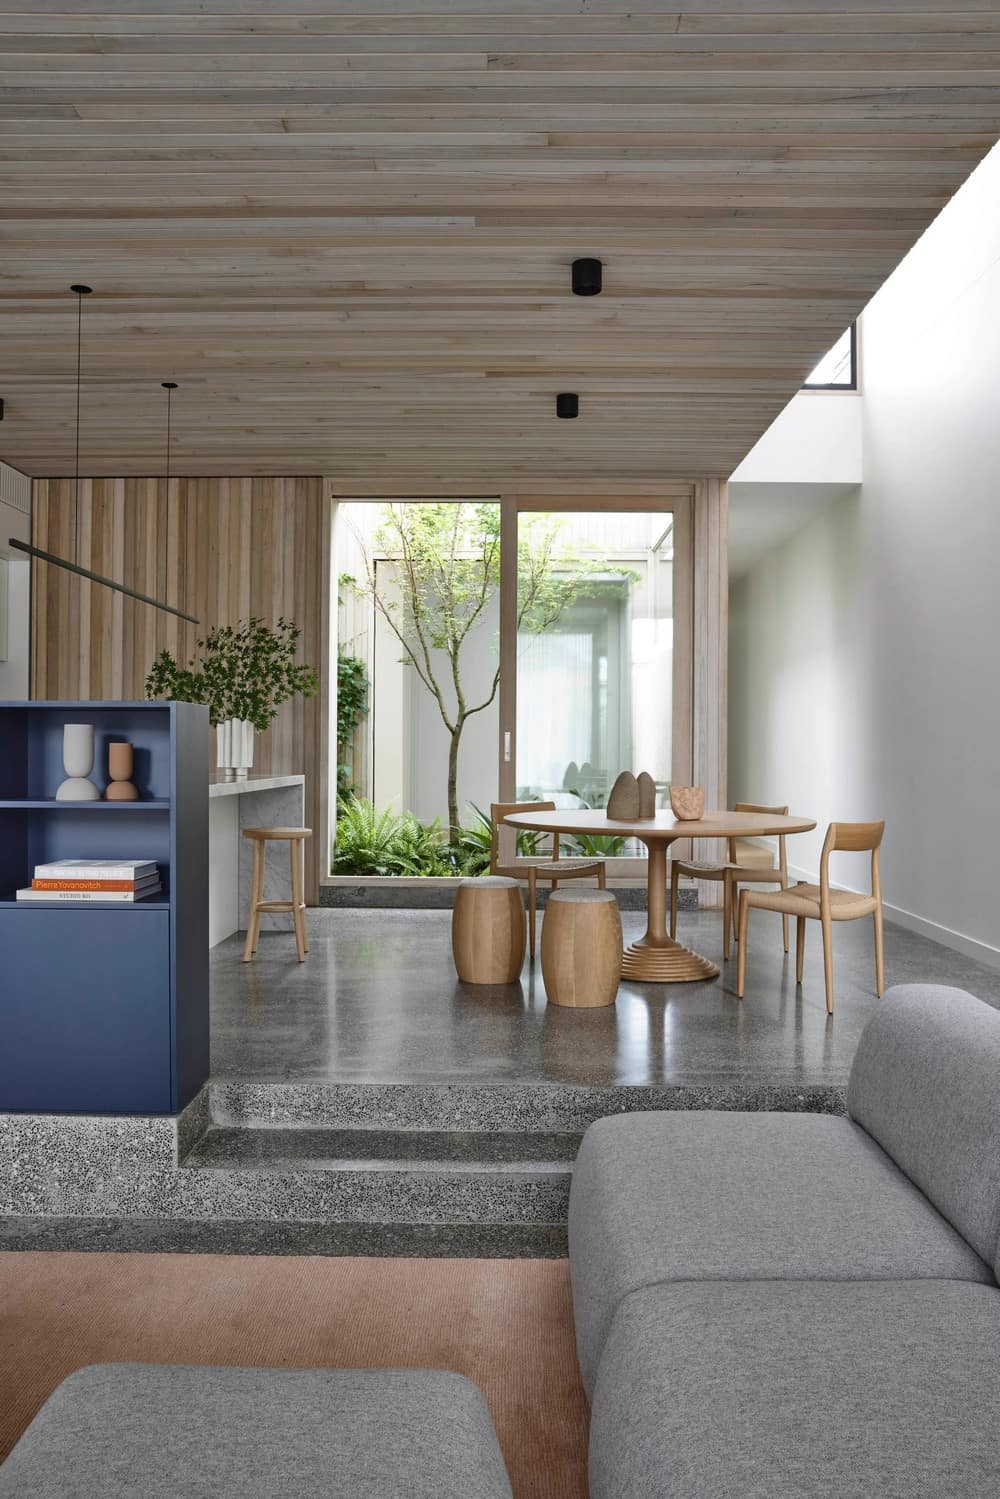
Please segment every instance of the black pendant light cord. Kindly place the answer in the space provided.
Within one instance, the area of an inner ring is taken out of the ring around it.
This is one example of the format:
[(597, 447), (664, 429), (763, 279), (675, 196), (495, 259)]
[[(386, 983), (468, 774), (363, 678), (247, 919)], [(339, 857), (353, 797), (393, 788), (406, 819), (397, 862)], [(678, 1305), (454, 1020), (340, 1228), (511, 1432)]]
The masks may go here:
[(174, 382), (164, 382), (167, 392), (166, 440), (165, 469), (165, 476), (168, 486), (170, 478), (171, 434), (171, 399)]
[[(200, 621), (188, 612), (85, 568), (80, 565), (79, 481), (82, 351), (82, 298), (93, 290), (89, 286), (74, 284), (69, 288), (78, 298), (76, 402), (75, 477), (76, 560), (72, 562), (33, 544), (11, 537), (7, 544), (35, 560), (57, 567), (163, 612), (197, 625)], [(177, 386), (176, 382), (161, 382), (168, 393), (167, 424), (167, 477), (169, 502), (170, 431), (170, 394)]]

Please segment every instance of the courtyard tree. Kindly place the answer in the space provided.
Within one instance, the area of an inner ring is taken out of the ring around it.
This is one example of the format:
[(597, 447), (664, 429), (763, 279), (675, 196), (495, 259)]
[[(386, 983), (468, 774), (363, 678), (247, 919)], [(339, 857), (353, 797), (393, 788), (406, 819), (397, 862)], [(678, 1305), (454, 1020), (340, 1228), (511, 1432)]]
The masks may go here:
[[(492, 502), (403, 502), (384, 505), (372, 548), (362, 546), (365, 576), (361, 585), (401, 645), (404, 659), (431, 695), (449, 737), (447, 788), (449, 839), (453, 842), (459, 837), (458, 774), (460, 744), (467, 723), (494, 703), (499, 685), (499, 666), (485, 683), (472, 684), (467, 668), (469, 639), (500, 588), (500, 506)], [(571, 602), (585, 594), (596, 565), (558, 549), (559, 519), (553, 516), (538, 516), (520, 521), (518, 548), (518, 628), (540, 633), (551, 627)], [(381, 585), (375, 571), (378, 558), (393, 563), (392, 586)]]

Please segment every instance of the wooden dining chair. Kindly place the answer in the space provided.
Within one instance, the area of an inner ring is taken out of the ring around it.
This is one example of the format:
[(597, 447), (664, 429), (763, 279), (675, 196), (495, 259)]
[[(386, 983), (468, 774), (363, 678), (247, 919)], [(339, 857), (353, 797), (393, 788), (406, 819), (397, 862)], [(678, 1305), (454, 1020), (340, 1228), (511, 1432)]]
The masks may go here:
[[(778, 840), (778, 862), (776, 867), (772, 856), (743, 839), (728, 838), (728, 859), (724, 861), (671, 860), (670, 937), (676, 938), (679, 881), (682, 876), (723, 883), (723, 956), (726, 961), (730, 955), (730, 928), (736, 937), (737, 899), (740, 885), (746, 883), (778, 884), (783, 891), (788, 888), (786, 836), (780, 833)], [(788, 806), (774, 806), (737, 802), (733, 811), (774, 815), (788, 815)], [(789, 952), (789, 922), (786, 914), (783, 918), (784, 952)]]
[[(874, 924), (876, 991), (880, 998), (884, 990), (883, 911), (880, 875), (880, 849), (885, 825), (882, 821), (869, 823), (833, 823), (829, 826), (821, 856), (819, 885), (802, 882), (787, 890), (771, 891), (741, 890), (739, 898), (739, 944), (737, 978), (737, 996), (743, 998), (745, 986), (749, 913), (752, 908), (776, 911), (796, 917), (796, 983), (801, 985), (804, 960), (806, 920), (818, 919), (822, 926), (827, 1011), (832, 1015), (834, 1007), (832, 956), (832, 923), (872, 915)], [(871, 894), (831, 888), (829, 876), (829, 856), (836, 851), (871, 852)]]
[[(491, 834), (490, 873), (528, 881), (528, 922), (529, 956), (535, 957), (536, 931), (537, 881), (547, 881), (554, 890), (561, 880), (596, 877), (599, 888), (604, 889), (606, 884), (606, 868), (604, 859), (579, 860), (561, 857), (559, 833), (554, 833), (551, 858), (516, 857), (510, 865), (500, 863), (500, 828), (506, 816), (526, 812), (556, 811), (556, 805), (551, 801), (491, 805)], [(507, 829), (509, 833), (516, 835), (513, 829)]]

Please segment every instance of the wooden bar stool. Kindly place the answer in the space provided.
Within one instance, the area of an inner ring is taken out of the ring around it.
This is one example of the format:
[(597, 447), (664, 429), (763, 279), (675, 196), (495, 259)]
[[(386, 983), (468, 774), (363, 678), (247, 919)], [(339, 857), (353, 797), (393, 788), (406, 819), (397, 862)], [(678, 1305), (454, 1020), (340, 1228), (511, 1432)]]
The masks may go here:
[(615, 1003), (621, 976), (623, 949), (622, 927), (618, 905), (612, 891), (598, 890), (556, 890), (549, 895), (542, 925), (541, 954), (542, 973), (548, 1003), (576, 1008), (604, 1007)]
[[(246, 943), (242, 960), (247, 963), (257, 950), (261, 913), (291, 912), (293, 916), (298, 962), (302, 962), (309, 949), (306, 930), (303, 879), (304, 841), (312, 836), (312, 829), (299, 827), (243, 828), (243, 837), (253, 841), (253, 860)], [(276, 841), (287, 842), (289, 846), (291, 877), (291, 900), (268, 900), (263, 898), (266, 843)]]

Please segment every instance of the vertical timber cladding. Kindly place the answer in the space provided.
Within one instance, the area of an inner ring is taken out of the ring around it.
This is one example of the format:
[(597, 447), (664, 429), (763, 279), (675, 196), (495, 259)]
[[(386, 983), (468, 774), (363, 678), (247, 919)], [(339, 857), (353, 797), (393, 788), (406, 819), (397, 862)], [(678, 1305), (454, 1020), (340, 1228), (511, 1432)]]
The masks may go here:
[[(707, 808), (727, 807), (728, 593), (728, 486), (725, 480), (710, 478), (695, 483), (693, 529), (693, 638), (692, 671), (693, 783), (705, 786)], [(718, 882), (703, 882), (697, 887), (701, 906), (721, 906), (721, 887)], [(717, 860), (727, 855), (717, 840), (699, 840), (695, 846), (695, 858)]]
[[(324, 484), (319, 477), (170, 479), (156, 478), (104, 478), (81, 480), (78, 515), (72, 479), (35, 480), (33, 538), (36, 545), (198, 616), (196, 626), (45, 563), (33, 562), (31, 696), (38, 699), (142, 699), (147, 670), (162, 648), (186, 661), (209, 629), (255, 613), (269, 623), (284, 615), (301, 627), (300, 656), (323, 673), (327, 668), (324, 630), (329, 569), (323, 542)], [(325, 841), (319, 831), (325, 776), (321, 698), (284, 704), (270, 729), (256, 741), (255, 770), (305, 773), (306, 822), (315, 832), (307, 847), (307, 901), (315, 904)]]

